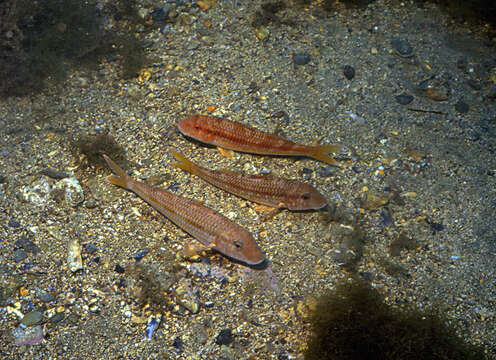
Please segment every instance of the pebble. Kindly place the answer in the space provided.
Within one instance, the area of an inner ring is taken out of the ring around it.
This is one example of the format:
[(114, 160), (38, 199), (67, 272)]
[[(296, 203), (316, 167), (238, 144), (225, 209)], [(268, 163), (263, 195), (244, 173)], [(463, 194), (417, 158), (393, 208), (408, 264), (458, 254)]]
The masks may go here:
[(464, 114), (468, 112), (469, 110), (469, 105), (463, 101), (461, 100), (455, 104), (455, 109), (460, 113)]
[(402, 94), (395, 96), (396, 101), (400, 104), (402, 105), (406, 105), (410, 104), (413, 100), (415, 98), (411, 95), (403, 93), (404, 94)]
[(116, 264), (116, 267), (115, 265), (114, 271), (120, 274), (124, 273), (125, 272), (125, 268), (120, 265), (121, 264)]
[(18, 249), (14, 251), (14, 253), (13, 260), (16, 262), (20, 262), (24, 261), (27, 257), (28, 256), (26, 252), (22, 249)]
[(62, 312), (57, 312), (49, 319), (51, 323), (57, 323), (63, 320), (65, 316), (66, 315)]
[(399, 56), (407, 58), (413, 56), (413, 48), (407, 40), (394, 39), (391, 43), (394, 49)]
[(97, 251), (97, 247), (92, 243), (87, 243), (83, 245), (84, 249), (88, 254), (92, 254), (96, 252)]
[(30, 328), (24, 328), (20, 326), (16, 328), (12, 331), (12, 335), (14, 339), (14, 345), (18, 346), (29, 345), (34, 345), (40, 343), (43, 339), (43, 331), (42, 327), (38, 325), (38, 326)]
[(38, 296), (41, 301), (47, 303), (51, 302), (55, 300), (54, 296), (52, 295), (48, 292), (42, 289), (36, 288), (36, 291)]
[(228, 328), (221, 330), (215, 339), (215, 343), (218, 345), (228, 345), (233, 342), (234, 338), (233, 339), (232, 329)]
[(293, 61), (295, 65), (305, 65), (309, 63), (311, 58), (310, 55), (306, 52), (299, 52), (293, 54)]
[(20, 239), (15, 242), (15, 245), (23, 249), (27, 252), (31, 253), (36, 254), (40, 252), (40, 248), (32, 241), (25, 236), (22, 236)]
[(343, 73), (345, 77), (349, 80), (352, 80), (355, 76), (355, 70), (352, 66), (348, 65), (345, 65), (343, 69)]
[(10, 219), (12, 220), (9, 220), (8, 225), (10, 227), (15, 228), (19, 228), (21, 226), (20, 222), (14, 219)]
[(146, 256), (148, 254), (149, 250), (147, 249), (144, 249), (137, 251), (135, 255), (134, 256), (135, 261), (138, 262), (142, 260), (144, 256)]
[(223, 345), (222, 345), (220, 350), (219, 353), (219, 358), (222, 360), (233, 360), (237, 359), (237, 356), (235, 350), (227, 346)]
[(42, 313), (38, 311), (33, 311), (28, 313), (22, 318), (21, 323), (22, 324), (26, 326), (31, 326), (36, 325), (41, 322), (41, 321), (43, 317)]

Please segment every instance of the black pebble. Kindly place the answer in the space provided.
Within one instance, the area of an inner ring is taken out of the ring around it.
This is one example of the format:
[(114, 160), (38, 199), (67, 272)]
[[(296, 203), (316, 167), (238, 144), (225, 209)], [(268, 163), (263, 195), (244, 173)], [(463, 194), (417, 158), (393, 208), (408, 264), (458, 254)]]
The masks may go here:
[(232, 331), (230, 328), (228, 328), (220, 331), (215, 340), (215, 343), (218, 345), (226, 345), (230, 344), (233, 340), (233, 336)]
[(328, 177), (332, 175), (335, 171), (331, 166), (326, 166), (328, 167), (322, 167), (319, 169), (319, 173), (320, 177)]
[(36, 254), (40, 252), (40, 248), (32, 241), (23, 235), (20, 239), (15, 242), (16, 246), (21, 248), (27, 252), (31, 253)]
[(87, 243), (83, 245), (83, 246), (85, 250), (88, 254), (92, 254), (96, 252), (97, 251), (97, 247), (93, 244), (91, 243)]
[(149, 251), (148, 249), (144, 249), (137, 251), (134, 257), (135, 261), (138, 262), (143, 259), (143, 257), (147, 255)]
[(411, 95), (405, 94), (401, 94), (396, 96), (395, 97), (396, 101), (400, 104), (402, 105), (406, 105), (410, 104), (413, 100), (413, 96)]
[(469, 110), (469, 105), (463, 101), (459, 100), (455, 105), (455, 109), (460, 113), (464, 114), (468, 112)]
[(345, 65), (347, 66), (344, 66), (343, 71), (344, 76), (349, 80), (352, 80), (355, 76), (355, 71), (353, 67), (349, 65)]
[(18, 220), (12, 219), (10, 221), (9, 219), (8, 226), (14, 228), (19, 228), (21, 226), (20, 222), (16, 221)]
[(309, 54), (305, 52), (300, 52), (302, 53), (294, 53), (293, 56), (293, 60), (294, 64), (299, 65), (305, 65), (310, 62), (311, 57), (310, 56)]
[(153, 21), (164, 21), (166, 20), (170, 10), (171, 9), (162, 7), (155, 10), (151, 13), (151, 18), (152, 16)]
[(173, 342), (173, 346), (180, 354), (183, 350), (183, 344), (181, 339), (178, 335), (174, 340)]
[(125, 272), (125, 268), (123, 268), (120, 264), (116, 264), (114, 271), (120, 274), (121, 274)]
[(14, 251), (14, 255), (13, 260), (16, 262), (20, 262), (24, 261), (27, 257), (28, 256), (26, 252), (25, 251), (21, 249), (18, 249)]
[(409, 42), (405, 40), (401, 40), (397, 39), (391, 42), (394, 48), (398, 53), (398, 54), (402, 56), (407, 57), (411, 56), (413, 52), (413, 49)]

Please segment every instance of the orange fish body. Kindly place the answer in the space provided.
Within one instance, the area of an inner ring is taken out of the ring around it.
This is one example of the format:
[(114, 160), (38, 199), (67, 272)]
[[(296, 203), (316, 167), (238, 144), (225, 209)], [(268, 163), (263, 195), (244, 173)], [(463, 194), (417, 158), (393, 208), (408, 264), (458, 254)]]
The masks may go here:
[(178, 127), (183, 134), (202, 142), (218, 146), (218, 147), (242, 152), (267, 155), (306, 156), (334, 165), (339, 164), (328, 154), (339, 150), (343, 147), (339, 145), (311, 146), (298, 144), (274, 135), (259, 130), (240, 123), (217, 117), (204, 115), (195, 115), (179, 122)]
[(241, 197), (261, 204), (277, 208), (287, 208), (290, 210), (313, 210), (323, 208), (327, 203), (325, 198), (311, 185), (297, 181), (274, 177), (241, 174), (225, 170), (216, 171), (207, 169), (199, 166), (184, 157), (182, 154), (172, 151), (178, 161), (174, 165), (199, 177), (217, 187)]
[(179, 196), (160, 188), (151, 186), (133, 179), (108, 157), (104, 155), (107, 165), (117, 174), (108, 176), (106, 180), (110, 183), (132, 191), (178, 226), (201, 242), (202, 244), (234, 259), (249, 265), (255, 265), (260, 264), (264, 261), (265, 257), (252, 235), (246, 230), (219, 213), (192, 200)]

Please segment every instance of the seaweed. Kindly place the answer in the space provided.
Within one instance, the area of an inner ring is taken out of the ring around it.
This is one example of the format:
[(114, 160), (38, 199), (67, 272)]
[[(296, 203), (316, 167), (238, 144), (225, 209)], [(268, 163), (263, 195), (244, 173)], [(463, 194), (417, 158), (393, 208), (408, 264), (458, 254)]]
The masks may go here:
[(84, 155), (88, 165), (92, 167), (104, 167), (105, 163), (102, 155), (105, 154), (111, 158), (124, 169), (128, 169), (128, 162), (126, 159), (126, 155), (125, 151), (116, 141), (112, 136), (107, 133), (93, 135), (83, 134), (78, 138), (72, 140), (70, 145), (72, 154), (77, 157), (77, 155)]
[[(136, 0), (122, 0), (105, 7), (99, 7), (96, 0), (43, 0), (35, 2), (28, 0), (4, 0), (0, 5), (0, 96), (21, 96), (40, 91), (50, 84), (57, 84), (66, 79), (68, 70), (75, 65), (91, 65), (95, 67), (103, 57), (121, 54), (123, 69), (122, 75), (126, 78), (136, 75), (142, 67), (150, 64), (153, 60), (147, 57), (144, 51), (144, 46), (139, 38), (133, 34), (137, 32), (137, 26), (142, 26), (144, 22), (136, 13)], [(112, 31), (105, 31), (104, 20), (112, 10), (111, 6), (117, 6), (126, 16), (128, 21), (115, 27)]]
[(411, 305), (398, 308), (387, 305), (380, 293), (363, 280), (353, 278), (339, 282), (335, 290), (321, 296), (310, 318), (313, 334), (309, 340), (304, 355), (307, 360), (319, 359), (350, 360), (356, 359), (381, 360), (408, 360), (419, 359), (428, 360), (432, 359), (441, 360), (477, 360), (487, 359), (482, 348), (465, 342), (458, 336), (456, 327), (447, 325), (447, 320), (435, 310), (421, 312)]

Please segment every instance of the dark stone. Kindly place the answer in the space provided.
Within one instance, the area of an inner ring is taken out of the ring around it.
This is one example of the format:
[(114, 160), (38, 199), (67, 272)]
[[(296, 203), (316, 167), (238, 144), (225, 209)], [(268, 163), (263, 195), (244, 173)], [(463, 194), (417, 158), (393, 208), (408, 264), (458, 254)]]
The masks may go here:
[(397, 52), (400, 56), (406, 57), (410, 57), (413, 53), (413, 49), (409, 42), (406, 40), (394, 39), (391, 43), (393, 47)]
[(120, 264), (116, 264), (114, 271), (120, 274), (121, 274), (125, 272), (125, 268), (123, 268)]
[(63, 320), (65, 316), (63, 312), (57, 312), (49, 319), (51, 323), (57, 323)]
[(173, 346), (179, 353), (183, 352), (183, 344), (181, 339), (178, 335), (174, 340), (173, 342)]
[(308, 53), (304, 52), (299, 52), (301, 53), (294, 53), (293, 56), (293, 60), (294, 64), (299, 65), (305, 65), (309, 63), (311, 58), (311, 57)]
[(136, 261), (137, 262), (141, 261), (143, 258), (143, 257), (147, 255), (149, 251), (148, 249), (144, 249), (137, 251), (134, 257), (134, 258)]
[(20, 262), (24, 261), (27, 257), (28, 256), (26, 252), (22, 249), (18, 249), (14, 251), (14, 255), (13, 260), (16, 262)]
[(414, 97), (411, 95), (407, 94), (401, 94), (394, 97), (399, 104), (403, 105), (407, 105), (409, 104), (413, 101)]
[(332, 166), (328, 166), (326, 167), (322, 167), (319, 169), (319, 173), (320, 177), (328, 177), (335, 173), (335, 168), (331, 167)]
[(311, 174), (313, 171), (314, 170), (304, 167), (301, 171), (302, 174)]
[(154, 21), (161, 22), (167, 20), (168, 15), (170, 10), (168, 7), (162, 7), (152, 11), (151, 16), (153, 20)]
[(349, 65), (345, 65), (347, 66), (344, 66), (343, 71), (344, 76), (349, 80), (352, 80), (355, 76), (355, 71), (353, 67)]
[(234, 341), (232, 331), (230, 328), (228, 328), (220, 331), (215, 340), (215, 343), (218, 345), (228, 345)]
[(91, 243), (87, 243), (83, 245), (84, 250), (89, 254), (92, 254), (97, 251), (97, 247), (93, 244)]
[(32, 241), (23, 235), (20, 239), (15, 242), (16, 246), (23, 249), (27, 252), (31, 253), (36, 254), (40, 252), (40, 248)]
[(8, 226), (14, 228), (19, 228), (21, 226), (20, 222), (16, 221), (18, 220), (12, 219), (10, 221), (9, 219)]
[(469, 110), (469, 105), (463, 101), (461, 100), (455, 104), (455, 108), (459, 113), (466, 114)]

